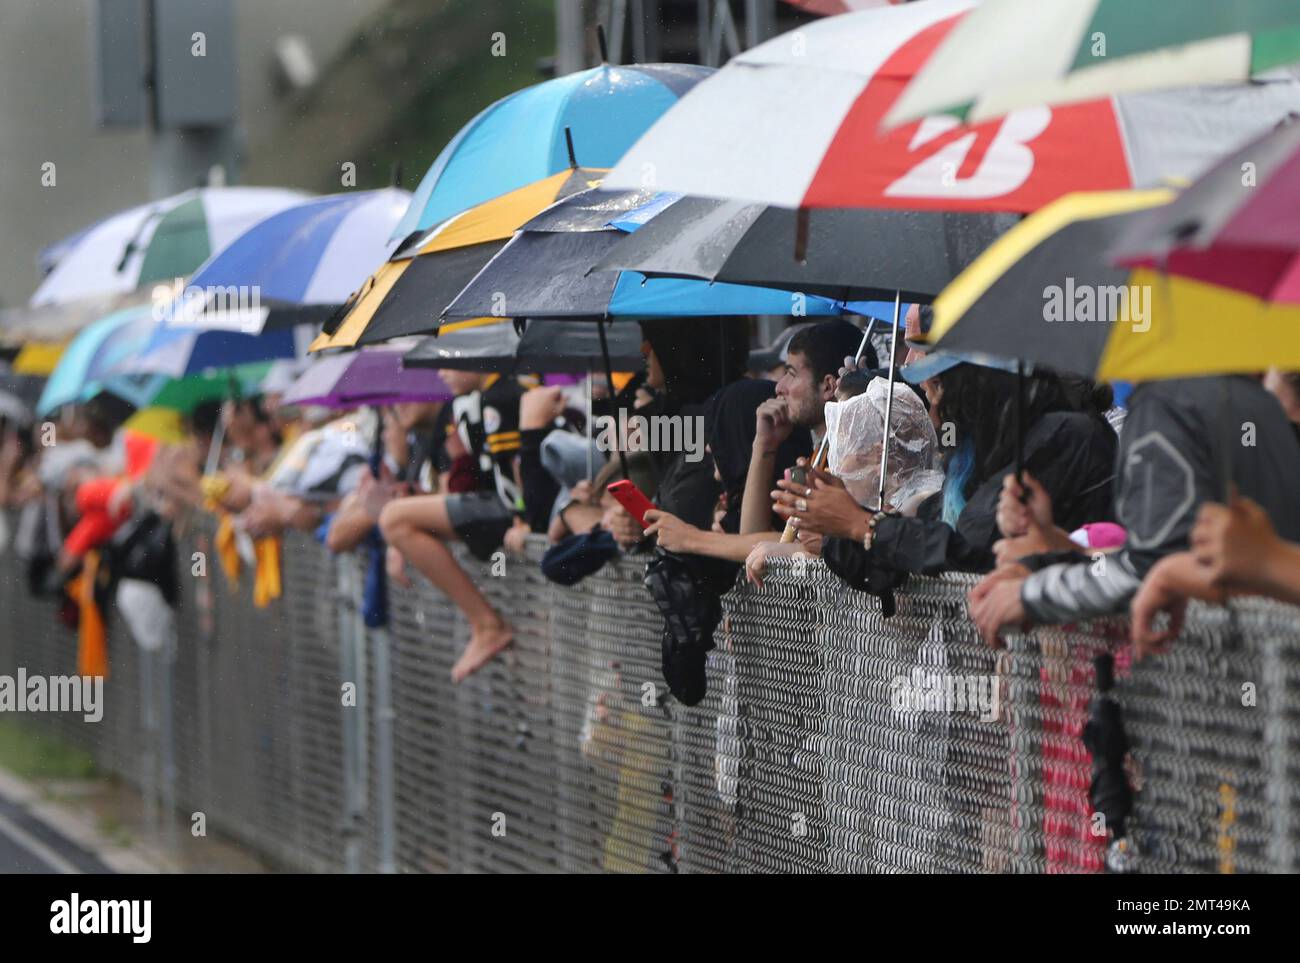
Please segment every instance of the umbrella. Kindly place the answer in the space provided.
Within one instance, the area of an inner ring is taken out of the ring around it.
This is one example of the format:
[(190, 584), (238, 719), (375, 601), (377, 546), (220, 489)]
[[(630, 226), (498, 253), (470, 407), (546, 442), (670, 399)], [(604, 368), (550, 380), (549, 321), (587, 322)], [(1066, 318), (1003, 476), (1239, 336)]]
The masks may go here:
[(48, 377), (55, 369), (68, 344), (62, 342), (29, 341), (23, 345), (13, 360), (13, 371), (27, 377)]
[(311, 404), (337, 408), (348, 408), (360, 405), (380, 405), (419, 401), (447, 401), (454, 396), (434, 370), (404, 367), (403, 358), (406, 348), (387, 346), (322, 358), (304, 372), (283, 396), (283, 404)]
[(407, 244), (365, 282), (343, 312), (326, 324), (323, 335), (312, 345), (312, 350), (363, 345), (431, 330), (436, 326), (438, 311), (455, 297), (523, 224), (558, 199), (597, 184), (605, 172), (576, 166), (479, 205), (449, 219), (427, 234)]
[[(491, 324), (448, 325), (435, 337), (425, 337), (404, 356), (404, 366), (483, 371), (510, 371), (514, 373), (587, 373), (603, 363), (599, 334), (593, 324), (578, 321), (539, 323), (527, 323), (521, 336), (513, 323), (495, 320)], [(611, 364), (617, 370), (639, 369), (644, 361), (640, 353), (641, 333), (635, 325), (616, 325), (611, 328), (607, 338)]]
[(622, 240), (623, 232), (609, 225), (612, 218), (646, 204), (651, 195), (637, 191), (614, 193), (592, 189), (559, 202), (528, 222), (443, 311), (443, 318), (452, 320), (491, 316), (598, 319), (623, 317), (646, 318), (741, 315), (783, 315), (834, 316), (844, 312), (844, 304), (822, 297), (769, 288), (666, 277), (648, 278), (635, 271), (590, 271)]
[(583, 165), (610, 168), (659, 116), (713, 70), (695, 65), (663, 64), (616, 66), (605, 64), (528, 87), (493, 103), (468, 123), (447, 145), (418, 185), (410, 207), (395, 231), (398, 238), (429, 229), (460, 212), (569, 168), (574, 152)]
[(924, 0), (820, 20), (741, 53), (670, 109), (622, 159), (604, 182), (608, 189), (655, 189), (790, 207), (851, 207), (1029, 212), (1070, 191), (1123, 189), (1159, 183), (1166, 176), (1194, 177), (1218, 157), (1222, 147), (1255, 136), (1300, 106), (1300, 81), (1292, 77), (1246, 87), (1198, 88), (1124, 95), (1056, 108), (1032, 107), (992, 122), (964, 128), (955, 117), (933, 117), (882, 134), (880, 121), (919, 67), (972, 3), (967, 0)]
[(110, 370), (115, 374), (159, 374), (174, 378), (264, 361), (295, 358), (304, 355), (314, 333), (313, 326), (302, 324), (287, 328), (272, 328), (257, 334), (234, 331), (155, 327), (139, 353), (113, 366)]
[(228, 188), (199, 188), (120, 212), (81, 232), (73, 241), (60, 245), (57, 262), (29, 301), (33, 307), (68, 304), (86, 298), (126, 294), (151, 285), (190, 275), (210, 256), (260, 220), (305, 199), (305, 193), (272, 188), (232, 187)]
[(139, 408), (144, 399), (157, 391), (164, 379), (135, 375), (101, 376), (94, 365), (102, 352), (113, 343), (114, 336), (127, 330), (142, 317), (148, 318), (150, 309), (141, 307), (116, 313), (94, 323), (75, 338), (61, 357), (46, 383), (36, 407), (36, 414), (43, 416), (63, 405), (87, 400), (102, 391), (109, 391)]
[(1172, 191), (1072, 194), (1036, 213), (1001, 238), (937, 298), (931, 336), (937, 349), (977, 356), (1018, 359), (1099, 380), (1144, 380), (1263, 370), (1271, 366), (1300, 370), (1300, 308), (1266, 303), (1238, 291), (1145, 269), (1132, 271), (1114, 266), (1106, 252), (1117, 240), (1172, 199)]
[(277, 316), (271, 325), (326, 319), (362, 285), (372, 270), (387, 259), (395, 245), (388, 238), (409, 202), (410, 194), (390, 187), (382, 190), (338, 194), (306, 200), (261, 220), (219, 251), (196, 271), (164, 320), (170, 326), (235, 329), (248, 333), (259, 333), (270, 315)]
[[(1105, 192), (1068, 195), (1032, 215), (1002, 237), (962, 273), (935, 301), (935, 314), (929, 337), (937, 350), (976, 358), (1016, 359), (1094, 378), (1104, 369), (1103, 358), (1112, 339), (1146, 336), (1131, 324), (1119, 323), (1121, 292), (1130, 282), (1130, 271), (1112, 266), (1106, 254), (1109, 244), (1140, 215), (1174, 197), (1172, 190), (1141, 192)], [(1115, 293), (1097, 304), (1097, 292)]]
[(641, 225), (638, 218), (619, 220), (615, 226), (632, 231), (593, 270), (630, 269), (647, 275), (698, 278), (716, 282), (772, 285), (846, 301), (901, 293), (906, 300), (929, 302), (997, 237), (1020, 220), (1016, 215), (990, 213), (844, 209), (806, 211), (801, 216), (787, 209), (734, 201), (683, 197), (662, 208)]
[(33, 342), (57, 343), (61, 345), (72, 336), (96, 320), (126, 308), (151, 303), (153, 291), (140, 290), (127, 293), (116, 293), (91, 296), (64, 304), (49, 304), (36, 307), (29, 305), (0, 310), (0, 341), (7, 344), (29, 345)]
[(204, 402), (225, 400), (232, 397), (245, 397), (258, 393), (273, 363), (265, 361), (239, 366), (223, 372), (195, 374), (176, 379), (168, 380), (148, 402), (151, 408), (188, 413)]
[(785, 0), (786, 3), (811, 13), (826, 15), (831, 15), (874, 8), (904, 2), (908, 0)]
[(1169, 204), (1138, 220), (1111, 252), (1126, 266), (1149, 266), (1178, 275), (1240, 290), (1267, 301), (1300, 304), (1300, 131), (1300, 124), (1289, 123), (1227, 156)]
[(1300, 60), (1300, 6), (1290, 0), (1177, 0), (1034, 0), (985, 0), (948, 34), (886, 116), (886, 124), (902, 123), (944, 111), (974, 122), (1034, 105), (1068, 103), (1116, 93), (1217, 83), (1242, 83), (1261, 71)]

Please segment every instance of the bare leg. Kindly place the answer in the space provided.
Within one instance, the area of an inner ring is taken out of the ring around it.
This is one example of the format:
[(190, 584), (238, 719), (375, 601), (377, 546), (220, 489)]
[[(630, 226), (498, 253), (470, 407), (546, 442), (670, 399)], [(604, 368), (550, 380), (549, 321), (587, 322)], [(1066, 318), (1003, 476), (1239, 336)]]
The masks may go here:
[(385, 539), (409, 561), (436, 587), (449, 597), (465, 615), (470, 624), (471, 639), (452, 671), (453, 682), (459, 682), (486, 664), (512, 642), (513, 629), (491, 605), (466, 572), (461, 568), (443, 542), (456, 540), (456, 536), (447, 514), (444, 496), (432, 495), (398, 499), (385, 506), (379, 521)]

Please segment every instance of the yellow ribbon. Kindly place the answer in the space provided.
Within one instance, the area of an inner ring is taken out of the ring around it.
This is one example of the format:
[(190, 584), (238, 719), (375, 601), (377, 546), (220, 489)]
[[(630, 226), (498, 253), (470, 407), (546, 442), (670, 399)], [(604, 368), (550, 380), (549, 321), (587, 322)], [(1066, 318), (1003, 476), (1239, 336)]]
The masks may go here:
[(218, 526), (214, 539), (214, 548), (226, 577), (231, 587), (237, 587), (241, 570), (241, 563), (235, 540), (235, 531), (230, 514), (222, 513), (219, 518)]
[(279, 536), (269, 536), (255, 541), (255, 554), (257, 562), (253, 599), (256, 607), (265, 608), (274, 600), (281, 596), (281, 542)]

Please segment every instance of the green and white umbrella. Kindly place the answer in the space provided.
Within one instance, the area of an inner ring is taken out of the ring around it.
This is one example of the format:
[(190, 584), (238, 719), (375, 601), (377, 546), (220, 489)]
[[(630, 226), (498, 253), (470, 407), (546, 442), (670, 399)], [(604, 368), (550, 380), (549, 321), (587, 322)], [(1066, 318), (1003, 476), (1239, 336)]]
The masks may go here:
[(1300, 60), (1300, 2), (1296, 0), (996, 0), (986, 0), (961, 18), (889, 111), (882, 126), (893, 127), (933, 114), (948, 113), (973, 123), (1033, 105), (1070, 103), (1116, 94), (1173, 87), (1241, 83), (1259, 73)]
[(187, 276), (220, 249), (259, 221), (307, 198), (304, 193), (276, 188), (239, 187), (198, 188), (112, 215), (59, 244), (56, 262), (28, 303), (33, 308), (67, 305), (129, 293)]

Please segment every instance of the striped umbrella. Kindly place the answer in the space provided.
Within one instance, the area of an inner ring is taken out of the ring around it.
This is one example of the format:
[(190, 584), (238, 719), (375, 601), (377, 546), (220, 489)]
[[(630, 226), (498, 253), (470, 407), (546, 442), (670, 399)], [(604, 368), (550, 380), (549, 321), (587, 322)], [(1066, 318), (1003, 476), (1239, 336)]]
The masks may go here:
[(916, 209), (1031, 211), (1070, 191), (1123, 189), (1157, 183), (1165, 176), (1196, 177), (1229, 145), (1257, 135), (1300, 106), (1300, 82), (1291, 77), (1258, 85), (1131, 94), (1056, 108), (1037, 106), (1011, 113), (1000, 120), (967, 127), (954, 117), (932, 117), (882, 134), (881, 121), (908, 82), (972, 5), (971, 0), (925, 0), (824, 19), (745, 51), (685, 96), (627, 153), (604, 183), (610, 189), (654, 189), (792, 207), (890, 207)]
[(684, 94), (712, 72), (711, 68), (680, 64), (604, 65), (545, 81), (505, 97), (482, 111), (451, 140), (424, 176), (395, 234), (400, 238), (431, 227), (478, 204), (565, 170), (577, 162), (590, 167), (611, 167), (643, 132)]
[(389, 237), (409, 203), (410, 193), (391, 187), (383, 190), (346, 193), (309, 199), (263, 219), (226, 245), (195, 272), (164, 323), (173, 326), (234, 329), (250, 333), (260, 332), (270, 314), (278, 315), (286, 323), (325, 319), (362, 285), (371, 272), (388, 258), (394, 247)]
[(130, 341), (132, 329), (141, 321), (150, 321), (150, 308), (137, 307), (112, 314), (96, 322), (77, 335), (62, 355), (46, 383), (36, 407), (38, 416), (44, 416), (60, 406), (88, 400), (102, 391), (109, 391), (139, 407), (162, 387), (167, 379), (148, 374), (134, 373), (106, 374), (103, 367), (103, 357), (125, 341)]
[(272, 188), (233, 187), (196, 189), (118, 213), (85, 230), (73, 242), (57, 245), (57, 262), (29, 301), (32, 307), (74, 303), (82, 299), (129, 293), (144, 287), (190, 275), (214, 253), (261, 219), (306, 199), (304, 193)]
[(1240, 83), (1265, 70), (1300, 60), (1300, 5), (1291, 0), (1106, 0), (986, 0), (949, 33), (886, 116), (886, 125), (903, 123), (944, 111), (974, 122), (1033, 105), (1070, 103), (1117, 93), (1206, 84)]

